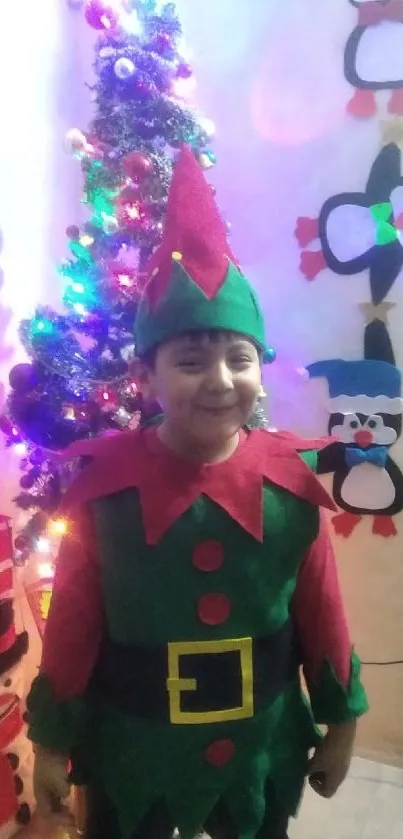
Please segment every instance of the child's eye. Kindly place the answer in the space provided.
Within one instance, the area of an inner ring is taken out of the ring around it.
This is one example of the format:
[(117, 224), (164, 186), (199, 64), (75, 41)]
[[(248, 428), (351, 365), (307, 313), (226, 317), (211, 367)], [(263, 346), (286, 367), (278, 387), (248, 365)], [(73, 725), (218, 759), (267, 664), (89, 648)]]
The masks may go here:
[(183, 369), (188, 370), (200, 369), (202, 365), (202, 364), (201, 360), (193, 359), (188, 359), (186, 360), (182, 360), (178, 362), (178, 366)]
[(251, 365), (252, 361), (250, 357), (245, 355), (243, 355), (231, 359), (230, 362), (231, 366), (236, 367), (242, 366), (246, 366)]

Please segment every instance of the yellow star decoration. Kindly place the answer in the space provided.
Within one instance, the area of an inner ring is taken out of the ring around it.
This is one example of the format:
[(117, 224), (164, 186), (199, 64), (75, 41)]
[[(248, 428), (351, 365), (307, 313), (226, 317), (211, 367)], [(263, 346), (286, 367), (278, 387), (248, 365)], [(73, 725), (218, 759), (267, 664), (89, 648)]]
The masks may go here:
[(395, 118), (396, 119), (381, 123), (381, 127), (382, 145), (387, 145), (391, 143), (395, 143), (398, 145), (403, 146), (403, 119)]
[(366, 326), (376, 320), (378, 320), (385, 324), (388, 324), (388, 315), (390, 311), (396, 307), (396, 303), (390, 303), (384, 302), (377, 306), (371, 303), (363, 303), (358, 306), (364, 317)]

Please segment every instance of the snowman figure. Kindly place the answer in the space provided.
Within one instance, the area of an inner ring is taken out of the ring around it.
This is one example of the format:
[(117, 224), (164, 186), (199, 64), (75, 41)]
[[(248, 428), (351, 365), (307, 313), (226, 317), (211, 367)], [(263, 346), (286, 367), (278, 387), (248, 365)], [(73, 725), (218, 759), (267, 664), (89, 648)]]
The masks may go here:
[(335, 359), (313, 363), (307, 369), (311, 378), (322, 377), (328, 381), (330, 400), (329, 433), (336, 441), (319, 453), (318, 470), (320, 474), (333, 473), (333, 493), (334, 499), (342, 511), (332, 519), (336, 533), (349, 537), (363, 516), (373, 516), (372, 532), (376, 535), (387, 537), (396, 535), (396, 527), (392, 518), (403, 509), (403, 475), (389, 453), (390, 448), (400, 437), (402, 430), (401, 373), (391, 362), (369, 357), (371, 345), (377, 344), (379, 350), (390, 354), (392, 350), (384, 323), (376, 319), (366, 328), (365, 343), (365, 359), (358, 361)]
[(23, 699), (24, 679), (23, 660), (28, 648), (28, 636), (26, 632), (17, 633), (15, 627), (12, 594), (13, 574), (11, 529), (7, 517), (0, 517), (0, 839), (9, 839), (30, 821), (33, 803), (32, 774), (33, 757), (31, 745), (26, 736), (23, 718)]
[[(322, 207), (318, 219), (303, 217), (298, 218), (295, 233), (301, 249), (300, 270), (308, 280), (313, 280), (323, 269), (328, 268), (338, 275), (353, 275), (369, 269), (372, 301), (376, 306), (383, 301), (397, 278), (403, 266), (403, 178), (401, 174), (401, 152), (396, 144), (390, 143), (381, 150), (372, 167), (365, 191), (361, 193), (343, 193), (330, 197)], [(320, 243), (320, 250), (306, 248), (317, 239)]]
[(350, 114), (360, 117), (369, 117), (375, 114), (377, 109), (375, 92), (384, 90), (391, 91), (388, 107), (389, 113), (403, 115), (403, 0), (349, 0), (350, 4), (358, 9), (358, 24), (354, 29), (347, 42), (344, 59), (344, 68), (346, 79), (357, 90), (347, 107)]

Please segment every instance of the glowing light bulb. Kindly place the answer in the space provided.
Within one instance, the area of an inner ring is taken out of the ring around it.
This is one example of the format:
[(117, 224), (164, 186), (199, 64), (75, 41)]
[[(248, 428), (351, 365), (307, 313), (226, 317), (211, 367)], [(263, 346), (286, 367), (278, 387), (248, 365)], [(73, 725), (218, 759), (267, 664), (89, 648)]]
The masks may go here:
[(190, 76), (189, 78), (178, 78), (173, 81), (172, 86), (172, 92), (176, 98), (183, 99), (190, 99), (193, 95), (195, 91), (197, 85), (194, 76)]
[(48, 578), (54, 578), (54, 570), (53, 565), (49, 562), (41, 562), (43, 563), (38, 563), (37, 567), (38, 575), (41, 579)]
[(120, 276), (119, 274), (118, 280), (120, 285), (126, 287), (130, 287), (131, 283), (131, 279), (129, 275), (125, 274), (121, 274)]
[(50, 540), (45, 537), (41, 537), (37, 540), (36, 544), (36, 548), (38, 552), (45, 553), (49, 553), (51, 549), (51, 545)]
[(127, 207), (127, 214), (131, 220), (136, 220), (140, 218), (140, 213), (139, 208), (137, 204), (128, 204)]
[(102, 395), (102, 396), (104, 400), (105, 401), (109, 401), (109, 393), (106, 391), (104, 391)]
[(94, 242), (95, 241), (93, 237), (87, 234), (85, 234), (81, 236), (79, 240), (80, 244), (84, 247), (90, 247)]
[(16, 444), (13, 448), (14, 452), (19, 456), (24, 456), (27, 452), (27, 448), (25, 443), (21, 442)]
[(67, 525), (67, 521), (63, 519), (58, 519), (56, 520), (52, 520), (49, 526), (51, 533), (57, 536), (63, 535), (67, 533), (68, 526)]
[(85, 307), (82, 303), (75, 303), (73, 307), (76, 313), (82, 316), (85, 316), (87, 313), (87, 311)]

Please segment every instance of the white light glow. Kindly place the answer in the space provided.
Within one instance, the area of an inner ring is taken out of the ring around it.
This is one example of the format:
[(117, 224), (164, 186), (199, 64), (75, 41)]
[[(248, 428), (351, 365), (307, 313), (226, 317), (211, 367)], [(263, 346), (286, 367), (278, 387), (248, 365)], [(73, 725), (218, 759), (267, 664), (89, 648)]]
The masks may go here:
[(172, 88), (172, 92), (177, 99), (188, 100), (193, 97), (197, 85), (195, 77), (193, 75), (188, 78), (178, 78), (173, 81)]
[(124, 29), (127, 33), (136, 36), (141, 34), (142, 28), (141, 23), (135, 11), (129, 14), (124, 12), (120, 14), (119, 22)]
[(24, 456), (27, 452), (27, 448), (25, 443), (24, 442), (20, 442), (13, 446), (13, 452), (19, 456), (21, 457)]
[(41, 580), (46, 579), (53, 578), (54, 574), (54, 570), (53, 565), (49, 562), (41, 562), (43, 563), (38, 563), (37, 568), (38, 575)]
[(36, 550), (41, 553), (49, 553), (51, 549), (51, 545), (50, 540), (44, 537), (42, 537), (37, 540), (36, 545)]

